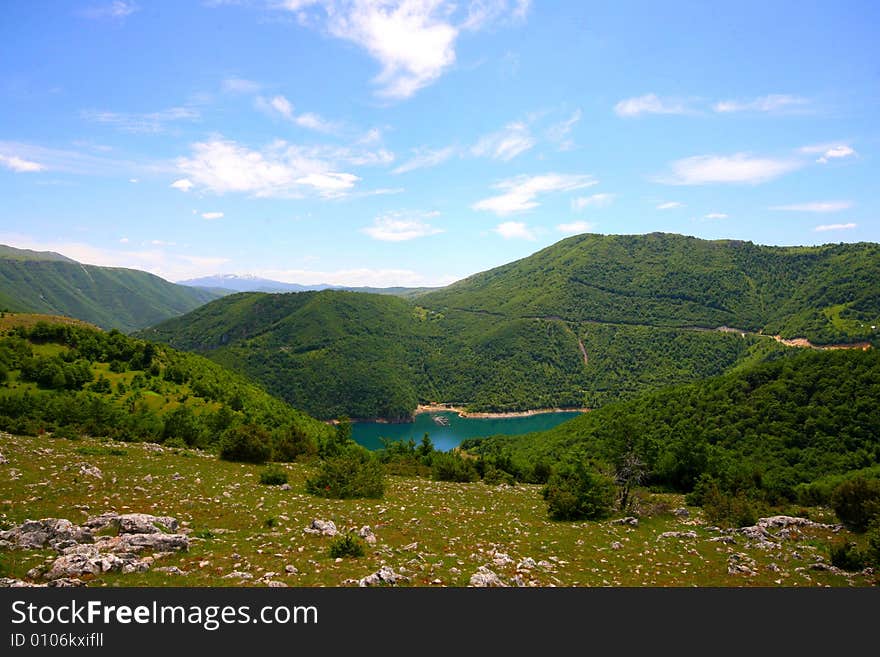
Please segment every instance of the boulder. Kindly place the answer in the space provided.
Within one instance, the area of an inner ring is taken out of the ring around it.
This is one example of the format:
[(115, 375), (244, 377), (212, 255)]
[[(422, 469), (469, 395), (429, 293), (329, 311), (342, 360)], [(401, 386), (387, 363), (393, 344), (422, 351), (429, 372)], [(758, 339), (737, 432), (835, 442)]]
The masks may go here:
[(92, 466), (87, 463), (78, 464), (80, 474), (93, 477), (99, 479), (103, 479), (103, 474), (101, 470), (95, 466)]
[(150, 514), (140, 513), (118, 514), (111, 511), (102, 515), (89, 518), (83, 525), (97, 532), (110, 528), (118, 534), (149, 534), (165, 532), (176, 532), (179, 526), (176, 518), (164, 516), (155, 516)]
[(681, 507), (673, 510), (673, 515), (679, 518), (685, 519), (689, 518), (690, 514), (689, 510), (685, 507)]
[(639, 527), (639, 520), (635, 517), (630, 516), (622, 518), (611, 521), (611, 524), (618, 525), (623, 525), (635, 527)]
[(395, 586), (399, 583), (409, 581), (409, 578), (401, 574), (397, 573), (391, 568), (387, 566), (382, 566), (379, 570), (357, 581), (359, 587), (380, 586), (382, 585)]
[(336, 536), (338, 533), (335, 523), (327, 520), (313, 519), (309, 527), (306, 528), (302, 531), (309, 534), (327, 536)]
[(470, 577), (469, 586), (474, 587), (507, 587), (507, 584), (502, 581), (496, 573), (484, 566), (480, 566), (477, 571)]
[(610, 548), (613, 550), (619, 550), (623, 548), (623, 544), (617, 541), (615, 541), (611, 543)]
[(534, 559), (530, 557), (524, 557), (517, 565), (517, 570), (529, 570), (534, 569), (537, 565)]
[(115, 539), (111, 538), (111, 551), (116, 552), (130, 552), (137, 553), (149, 550), (161, 552), (182, 551), (189, 551), (189, 538), (183, 534), (167, 534), (155, 533), (153, 534), (125, 534)]
[(667, 532), (663, 532), (658, 536), (657, 540), (671, 538), (677, 538), (681, 539), (685, 538), (690, 539), (697, 539), (697, 534), (693, 531), (671, 531)]
[(4, 532), (0, 532), (0, 539), (22, 549), (40, 549), (47, 547), (58, 549), (80, 542), (91, 542), (93, 538), (91, 532), (86, 528), (78, 527), (68, 520), (60, 518), (47, 518), (39, 520), (27, 520), (18, 527)]
[(501, 552), (495, 552), (493, 558), (493, 563), (495, 566), (502, 567), (514, 563), (514, 559), (510, 558), (508, 554)]
[(377, 539), (375, 535), (369, 526), (365, 525), (358, 530), (358, 536), (364, 540), (370, 545), (376, 545)]

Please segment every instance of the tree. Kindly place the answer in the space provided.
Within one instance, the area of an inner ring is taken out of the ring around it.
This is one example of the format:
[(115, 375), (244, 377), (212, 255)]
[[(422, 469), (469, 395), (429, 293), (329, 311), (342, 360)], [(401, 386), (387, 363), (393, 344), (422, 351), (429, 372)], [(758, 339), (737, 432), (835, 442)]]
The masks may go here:
[(558, 471), (551, 475), (543, 491), (543, 496), (548, 504), (548, 514), (555, 520), (601, 519), (610, 515), (614, 505), (616, 493), (614, 482), (608, 476), (589, 470), (582, 462), (561, 467)]
[(272, 455), (272, 446), (268, 432), (260, 426), (251, 424), (233, 426), (225, 433), (221, 441), (220, 458), (224, 460), (260, 464), (266, 462)]

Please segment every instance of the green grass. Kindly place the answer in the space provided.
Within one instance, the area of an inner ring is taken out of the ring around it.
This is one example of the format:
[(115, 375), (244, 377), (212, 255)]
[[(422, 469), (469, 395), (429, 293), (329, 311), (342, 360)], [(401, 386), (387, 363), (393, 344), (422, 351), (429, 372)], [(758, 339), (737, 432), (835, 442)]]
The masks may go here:
[[(682, 521), (663, 511), (683, 504), (680, 496), (660, 495), (644, 500), (660, 511), (634, 528), (602, 522), (553, 522), (548, 519), (539, 486), (491, 487), (481, 483), (460, 484), (390, 476), (386, 494), (381, 500), (326, 500), (304, 494), (305, 480), (312, 468), (302, 464), (280, 465), (289, 475), (292, 491), (259, 485), (260, 466), (223, 462), (198, 452), (189, 458), (141, 444), (125, 444), (126, 458), (99, 453), (85, 457), (76, 451), (83, 447), (114, 448), (88, 438), (78, 442), (1, 434), (0, 449), (10, 462), (3, 466), (0, 488), (0, 526), (9, 527), (27, 518), (66, 517), (77, 523), (105, 511), (140, 512), (175, 516), (191, 533), (191, 551), (162, 558), (155, 566), (175, 566), (189, 573), (182, 576), (152, 571), (136, 574), (108, 574), (89, 581), (92, 586), (222, 586), (259, 585), (254, 581), (221, 578), (234, 570), (252, 572), (255, 580), (266, 573), (292, 586), (337, 586), (351, 578), (361, 578), (387, 565), (399, 572), (403, 568), (414, 586), (464, 586), (480, 565), (487, 565), (509, 581), (515, 574), (515, 564), (492, 565), (495, 552), (507, 553), (516, 563), (527, 556), (553, 565), (522, 574), (525, 581), (547, 586), (865, 586), (877, 582), (862, 574), (841, 575), (809, 569), (816, 555), (827, 556), (826, 544), (846, 532), (806, 531), (803, 541), (787, 542), (772, 550), (746, 549), (740, 536), (735, 546), (708, 541), (716, 534), (694, 520)], [(302, 534), (313, 518), (333, 520), (341, 530), (371, 525), (379, 540), (363, 557), (336, 562), (328, 556), (331, 539)], [(0, 551), (0, 571), (18, 577), (53, 556), (49, 551)], [(732, 552), (747, 553), (756, 563), (756, 577), (729, 576), (726, 562)], [(81, 476), (70, 464), (85, 461), (103, 470), (103, 480)], [(698, 539), (657, 539), (660, 532), (696, 530)], [(299, 574), (285, 574), (285, 565), (294, 565)], [(13, 469), (21, 473), (20, 478), (7, 478)], [(778, 564), (780, 573), (769, 570), (770, 562)], [(265, 519), (274, 518), (274, 526), (268, 528)]]

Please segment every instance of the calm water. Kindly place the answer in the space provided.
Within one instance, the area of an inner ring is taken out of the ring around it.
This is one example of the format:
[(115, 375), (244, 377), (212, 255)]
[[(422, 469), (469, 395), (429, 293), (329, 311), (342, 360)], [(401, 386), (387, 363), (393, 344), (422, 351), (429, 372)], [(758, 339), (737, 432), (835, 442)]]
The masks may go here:
[[(466, 438), (505, 434), (512, 435), (547, 430), (578, 415), (578, 412), (543, 413), (526, 417), (508, 418), (462, 418), (453, 412), (423, 413), (416, 415), (415, 422), (406, 424), (389, 424), (370, 422), (353, 423), (353, 438), (360, 444), (370, 449), (382, 448), (380, 438), (387, 438), (395, 441), (413, 439), (418, 443), (424, 434), (428, 433), (436, 449), (446, 451), (457, 446)], [(449, 426), (439, 426), (431, 419), (435, 415), (445, 416), (449, 421)]]

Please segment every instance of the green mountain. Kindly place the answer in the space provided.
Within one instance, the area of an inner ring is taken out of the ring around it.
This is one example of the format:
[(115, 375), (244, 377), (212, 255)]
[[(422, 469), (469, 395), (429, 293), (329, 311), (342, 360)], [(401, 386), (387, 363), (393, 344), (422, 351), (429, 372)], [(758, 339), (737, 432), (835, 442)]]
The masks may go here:
[(84, 265), (56, 253), (27, 251), (0, 245), (0, 309), (23, 312), (71, 316), (107, 329), (114, 328), (127, 332), (142, 328), (185, 313), (220, 296), (217, 292), (174, 284), (148, 273), (131, 269)]
[(330, 436), (335, 430), (267, 394), (261, 387), (205, 358), (129, 337), (115, 330), (106, 333), (88, 325), (55, 323), (55, 318), (29, 315), (6, 316), (0, 324), (0, 430), (34, 435), (48, 431), (64, 430), (131, 441), (168, 442), (181, 446), (211, 447), (217, 444), (226, 429), (239, 424), (258, 424), (282, 438), (289, 430), (318, 441)]
[(728, 492), (757, 494), (771, 504), (800, 498), (805, 504), (828, 503), (827, 495), (821, 494), (823, 478), (828, 481), (852, 471), (869, 469), (873, 476), (880, 477), (880, 358), (880, 352), (873, 350), (800, 351), (795, 356), (758, 364), (701, 382), (650, 393), (587, 413), (542, 433), (473, 440), (466, 447), (486, 457), (513, 464), (513, 469), (528, 474), (537, 462), (545, 468), (573, 458), (617, 463), (625, 453), (635, 453), (642, 462), (648, 477), (644, 483), (686, 492), (707, 477)]
[(880, 322), (880, 246), (869, 243), (805, 248), (766, 247), (731, 241), (712, 242), (674, 235), (584, 236), (569, 238), (524, 259), (412, 299), (337, 291), (273, 294), (246, 293), (229, 296), (140, 333), (143, 337), (201, 353), (233, 369), (248, 374), (294, 405), (324, 419), (343, 413), (356, 417), (407, 418), (420, 402), (451, 402), (490, 412), (556, 407), (596, 407), (652, 389), (699, 380), (774, 356), (786, 349), (766, 334), (808, 338), (818, 343), (854, 343), (877, 339)]

